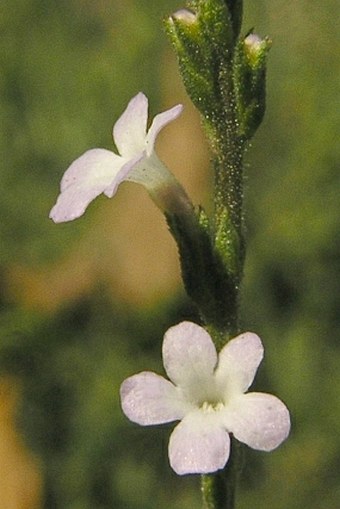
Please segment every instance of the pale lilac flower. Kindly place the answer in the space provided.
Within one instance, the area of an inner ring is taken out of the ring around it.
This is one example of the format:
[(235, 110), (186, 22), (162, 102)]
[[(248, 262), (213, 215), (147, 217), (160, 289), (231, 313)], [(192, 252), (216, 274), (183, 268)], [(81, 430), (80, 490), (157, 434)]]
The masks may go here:
[(171, 466), (177, 474), (202, 473), (210, 473), (223, 468), (228, 461), (230, 450), (230, 432), (238, 440), (257, 450), (270, 451), (276, 448), (287, 438), (290, 428), (290, 416), (287, 408), (279, 399), (272, 395), (258, 392), (246, 393), (254, 378), (258, 367), (263, 357), (263, 348), (260, 338), (255, 334), (248, 332), (241, 334), (227, 343), (218, 355), (210, 336), (202, 327), (190, 322), (183, 322), (167, 330), (163, 344), (163, 363), (170, 381), (152, 372), (143, 372), (126, 379), (121, 386), (121, 401), (123, 411), (130, 420), (142, 425), (155, 425), (180, 420), (171, 435), (169, 443), (169, 458)]
[(129, 103), (126, 109), (115, 124), (113, 130), (113, 139), (120, 155), (105, 149), (97, 148), (89, 150), (73, 162), (66, 171), (61, 181), (61, 192), (55, 204), (50, 213), (50, 217), (55, 223), (69, 221), (81, 216), (91, 201), (103, 192), (109, 198), (115, 194), (120, 183), (125, 180), (136, 182), (142, 184), (152, 193), (174, 179), (172, 175), (158, 158), (154, 150), (155, 141), (160, 130), (170, 122), (178, 117), (182, 110), (182, 105), (178, 105), (155, 116), (149, 130), (147, 132), (148, 106), (148, 100), (143, 93), (138, 93)]

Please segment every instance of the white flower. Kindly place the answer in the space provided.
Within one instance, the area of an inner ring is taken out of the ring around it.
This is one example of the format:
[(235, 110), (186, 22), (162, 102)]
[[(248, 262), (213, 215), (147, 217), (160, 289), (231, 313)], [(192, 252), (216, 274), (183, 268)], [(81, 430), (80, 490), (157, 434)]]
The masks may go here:
[(270, 451), (276, 448), (287, 438), (290, 428), (290, 416), (287, 408), (278, 398), (269, 394), (255, 392), (245, 394), (252, 382), (263, 356), (263, 347), (259, 336), (249, 332), (240, 335), (226, 344), (218, 355), (210, 336), (202, 327), (190, 322), (183, 322), (167, 330), (163, 343), (163, 363), (170, 381), (152, 372), (143, 372), (126, 379), (121, 386), (121, 401), (123, 411), (130, 420), (142, 425), (155, 425), (180, 420), (171, 435), (169, 443), (169, 458), (171, 466), (177, 474), (202, 473), (210, 473), (223, 468), (228, 461), (230, 450), (230, 432), (238, 440), (257, 450)]
[(172, 179), (172, 175), (158, 158), (154, 150), (155, 141), (160, 130), (170, 122), (178, 117), (182, 110), (182, 105), (178, 105), (155, 116), (150, 128), (147, 133), (148, 101), (144, 93), (138, 93), (129, 103), (126, 109), (115, 124), (113, 130), (113, 136), (119, 155), (105, 149), (91, 149), (74, 161), (66, 171), (61, 181), (61, 192), (55, 204), (50, 213), (50, 217), (55, 223), (69, 221), (77, 218), (82, 215), (91, 201), (103, 192), (109, 198), (115, 194), (120, 183), (125, 180), (141, 183), (151, 192), (160, 187)]

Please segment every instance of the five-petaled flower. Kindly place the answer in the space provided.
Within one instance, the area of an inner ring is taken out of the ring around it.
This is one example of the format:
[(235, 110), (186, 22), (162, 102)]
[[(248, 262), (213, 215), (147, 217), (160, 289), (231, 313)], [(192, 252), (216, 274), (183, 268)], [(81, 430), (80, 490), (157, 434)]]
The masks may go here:
[(147, 132), (148, 101), (145, 95), (140, 91), (129, 103), (126, 109), (115, 124), (113, 130), (113, 139), (120, 155), (108, 150), (98, 148), (89, 150), (73, 162), (66, 171), (61, 181), (61, 192), (55, 204), (50, 213), (50, 217), (55, 223), (69, 221), (81, 216), (91, 201), (103, 192), (109, 198), (115, 194), (120, 183), (125, 180), (136, 182), (144, 185), (148, 190), (152, 194), (174, 180), (171, 174), (158, 158), (154, 150), (155, 141), (160, 130), (170, 122), (178, 117), (182, 110), (182, 105), (178, 105), (155, 116), (149, 130)]
[(260, 338), (254, 333), (246, 332), (228, 342), (218, 355), (210, 336), (202, 327), (190, 322), (183, 322), (167, 330), (163, 344), (163, 363), (170, 381), (152, 372), (143, 372), (126, 379), (121, 386), (121, 401), (123, 411), (130, 420), (142, 425), (155, 425), (180, 420), (171, 435), (169, 443), (169, 458), (171, 466), (177, 474), (202, 473), (210, 473), (223, 468), (228, 461), (230, 450), (230, 432), (238, 440), (257, 450), (270, 451), (276, 448), (287, 438), (290, 428), (290, 417), (287, 407), (274, 395), (257, 392), (246, 393), (254, 378), (258, 367), (263, 357), (263, 348)]

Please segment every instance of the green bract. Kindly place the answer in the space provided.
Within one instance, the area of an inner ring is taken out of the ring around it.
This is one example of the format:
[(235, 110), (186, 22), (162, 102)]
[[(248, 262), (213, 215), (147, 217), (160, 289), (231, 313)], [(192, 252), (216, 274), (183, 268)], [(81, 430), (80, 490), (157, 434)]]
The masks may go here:
[(247, 139), (252, 137), (261, 123), (265, 112), (265, 90), (266, 68), (266, 57), (272, 42), (267, 38), (263, 39), (251, 32), (245, 39), (238, 42), (235, 52), (233, 68), (233, 72), (236, 100), (239, 123), (239, 134)]

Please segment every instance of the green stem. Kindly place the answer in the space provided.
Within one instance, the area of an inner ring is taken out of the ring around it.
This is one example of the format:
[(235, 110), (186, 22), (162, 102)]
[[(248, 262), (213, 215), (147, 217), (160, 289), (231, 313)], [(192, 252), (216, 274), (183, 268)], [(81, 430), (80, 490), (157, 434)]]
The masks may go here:
[[(217, 131), (211, 145), (215, 155), (214, 165), (215, 169), (214, 190), (215, 208), (214, 221), (216, 231), (224, 231), (230, 242), (235, 244), (231, 248), (239, 257), (238, 269), (234, 279), (235, 287), (232, 306), (225, 309), (225, 314), (229, 316), (229, 328), (228, 333), (221, 337), (221, 331), (217, 330), (213, 331), (208, 327), (209, 332), (213, 332), (212, 336), (219, 351), (229, 339), (238, 332), (238, 313), (239, 285), (242, 278), (245, 250), (243, 232), (243, 168), (244, 140), (239, 136), (235, 103), (235, 94), (230, 65), (229, 72), (223, 74), (220, 88), (222, 101), (225, 105), (223, 121), (217, 125)], [(232, 438), (230, 455), (226, 467), (215, 474), (202, 476), (201, 486), (204, 509), (235, 509), (235, 495), (241, 461), (240, 454), (240, 444)], [(236, 237), (230, 235), (230, 221), (236, 233)]]
[(233, 147), (228, 147), (228, 151), (226, 150), (218, 155), (215, 160), (215, 176), (214, 180), (215, 194), (215, 221), (217, 225), (225, 207), (229, 212), (231, 221), (238, 235), (242, 236), (242, 224), (243, 216), (242, 212), (243, 196), (243, 173), (242, 169), (243, 161), (243, 147), (235, 143)]
[(218, 224), (219, 219), (223, 214), (223, 209), (227, 208), (229, 212), (232, 223), (239, 236), (242, 236), (242, 227), (243, 215), (242, 211), (243, 197), (243, 156), (245, 148), (245, 143), (243, 138), (239, 136), (238, 127), (238, 120), (236, 102), (235, 84), (233, 78), (233, 64), (231, 58), (227, 65), (225, 62), (218, 74), (217, 82), (220, 98), (220, 104), (223, 105), (211, 145), (215, 155), (214, 168), (215, 172), (214, 187), (215, 211), (215, 220)]

